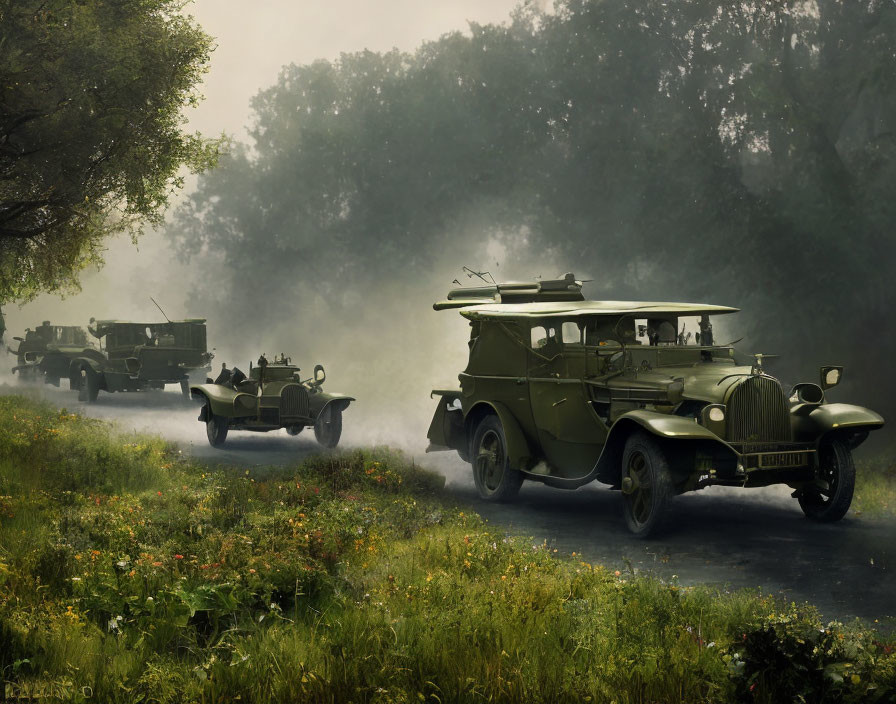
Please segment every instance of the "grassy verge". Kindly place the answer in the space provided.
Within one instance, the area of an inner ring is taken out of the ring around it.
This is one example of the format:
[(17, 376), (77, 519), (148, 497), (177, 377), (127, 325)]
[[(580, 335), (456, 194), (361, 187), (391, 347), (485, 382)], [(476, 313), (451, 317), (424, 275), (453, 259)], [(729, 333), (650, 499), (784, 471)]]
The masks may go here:
[(722, 595), (708, 589), (682, 588), (553, 555), (545, 546), (505, 537), (444, 497), (440, 478), (383, 449), (324, 456), (289, 469), (217, 469), (186, 459), (159, 439), (118, 434), (107, 425), (22, 398), (0, 397), (0, 671), (7, 695), (110, 702), (474, 702), (684, 702), (883, 701), (896, 694), (895, 643), (860, 625), (822, 624), (815, 611), (744, 593)]
[(874, 517), (890, 517), (896, 515), (896, 464), (882, 456), (875, 459), (858, 461), (857, 466), (856, 489), (852, 506), (852, 510), (858, 515), (864, 515)]

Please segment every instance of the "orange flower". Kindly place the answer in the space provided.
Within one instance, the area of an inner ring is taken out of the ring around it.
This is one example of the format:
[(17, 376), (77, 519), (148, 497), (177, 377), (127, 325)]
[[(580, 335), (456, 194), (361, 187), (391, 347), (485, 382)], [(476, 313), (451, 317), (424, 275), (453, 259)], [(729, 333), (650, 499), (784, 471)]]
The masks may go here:
[(179, 554), (175, 554), (174, 556), (176, 560), (180, 560), (183, 559), (183, 555)]

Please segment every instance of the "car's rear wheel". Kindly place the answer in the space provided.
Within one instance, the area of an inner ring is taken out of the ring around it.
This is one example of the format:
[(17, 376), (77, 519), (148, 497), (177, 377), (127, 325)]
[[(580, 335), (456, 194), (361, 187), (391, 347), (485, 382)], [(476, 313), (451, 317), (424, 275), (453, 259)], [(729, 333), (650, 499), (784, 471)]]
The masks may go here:
[(88, 367), (81, 367), (79, 374), (78, 401), (85, 403), (93, 403), (97, 400), (99, 389), (99, 379), (96, 373)]
[(660, 527), (673, 494), (673, 488), (667, 460), (659, 443), (652, 437), (644, 433), (635, 433), (628, 438), (623, 455), (622, 472), (622, 482), (623, 510), (627, 526), (632, 533), (639, 537), (645, 538), (657, 531)]
[(208, 440), (211, 446), (215, 447), (219, 447), (223, 445), (226, 439), (228, 432), (228, 422), (227, 418), (214, 414), (210, 406), (207, 406), (206, 415), (206, 428)]
[(317, 442), (321, 445), (327, 448), (333, 448), (337, 446), (341, 436), (342, 428), (342, 413), (341, 409), (335, 408), (333, 402), (323, 408), (314, 423), (314, 432)]
[(799, 505), (808, 518), (822, 522), (832, 522), (842, 519), (849, 509), (853, 496), (855, 484), (855, 468), (850, 450), (841, 440), (829, 439), (824, 442), (819, 449), (818, 456), (819, 468), (818, 475), (819, 485), (805, 488), (798, 496)]
[(488, 415), (478, 425), (473, 438), (471, 463), (473, 468), (474, 481), (480, 497), (486, 501), (499, 502), (510, 501), (517, 496), (524, 478), (519, 471), (509, 466), (506, 438), (501, 421), (497, 416)]

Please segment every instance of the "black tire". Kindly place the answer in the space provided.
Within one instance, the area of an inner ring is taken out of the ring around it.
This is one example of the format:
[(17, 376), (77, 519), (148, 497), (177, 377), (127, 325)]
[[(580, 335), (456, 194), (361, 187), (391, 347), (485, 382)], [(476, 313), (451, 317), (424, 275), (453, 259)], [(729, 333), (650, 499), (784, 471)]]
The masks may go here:
[(661, 526), (673, 494), (673, 486), (666, 457), (659, 443), (651, 436), (645, 433), (639, 432), (631, 435), (626, 442), (622, 462), (622, 486), (623, 510), (627, 527), (637, 537), (646, 538), (656, 533)]
[(798, 502), (806, 517), (821, 522), (833, 522), (842, 519), (850, 508), (855, 486), (855, 468), (850, 449), (838, 439), (828, 439), (823, 442), (818, 451), (818, 459), (819, 463), (818, 478), (827, 483), (828, 488), (812, 487), (804, 489), (798, 496)]
[(99, 379), (97, 374), (90, 367), (81, 367), (79, 371), (78, 400), (81, 402), (91, 404), (96, 402), (99, 391)]
[(191, 398), (190, 383), (189, 379), (184, 379), (180, 381), (180, 386), (182, 394), (188, 401)]
[(291, 436), (296, 436), (300, 434), (305, 427), (301, 425), (293, 425), (286, 427), (286, 432)]
[(341, 436), (342, 428), (342, 413), (341, 409), (335, 408), (333, 403), (329, 403), (320, 413), (314, 423), (314, 432), (317, 442), (324, 447), (331, 449), (337, 446)]
[(206, 428), (208, 441), (212, 447), (219, 447), (223, 445), (226, 439), (228, 432), (228, 423), (227, 418), (221, 416), (215, 415), (212, 411), (210, 406), (207, 406), (207, 413)]
[(507, 502), (513, 500), (519, 492), (524, 478), (521, 472), (509, 466), (506, 437), (500, 419), (494, 415), (484, 417), (477, 427), (473, 437), (471, 460), (475, 485), (482, 500), (493, 502)]

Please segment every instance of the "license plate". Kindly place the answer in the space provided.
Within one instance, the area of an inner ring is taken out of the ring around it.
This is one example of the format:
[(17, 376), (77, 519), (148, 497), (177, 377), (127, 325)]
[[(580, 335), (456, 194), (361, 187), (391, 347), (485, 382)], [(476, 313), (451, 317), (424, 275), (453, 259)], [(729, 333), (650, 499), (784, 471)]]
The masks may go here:
[(797, 467), (805, 466), (807, 463), (808, 454), (803, 452), (794, 453), (786, 452), (781, 453), (764, 453), (759, 455), (759, 467), (764, 468)]

